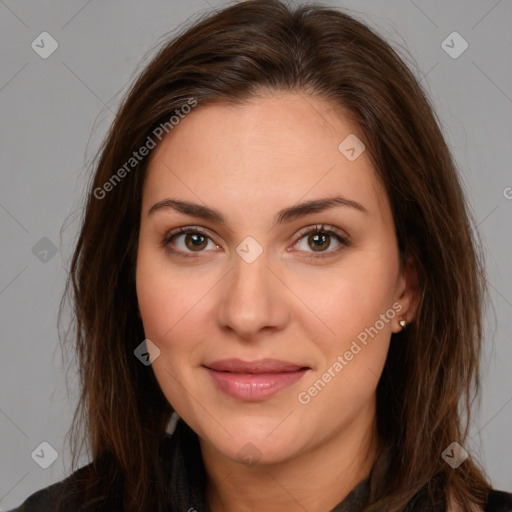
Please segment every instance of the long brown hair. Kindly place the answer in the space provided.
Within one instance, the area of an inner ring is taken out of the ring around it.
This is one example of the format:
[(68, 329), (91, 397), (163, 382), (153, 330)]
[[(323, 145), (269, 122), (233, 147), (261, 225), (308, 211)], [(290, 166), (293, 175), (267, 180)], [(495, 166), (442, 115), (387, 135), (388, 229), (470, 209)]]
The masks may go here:
[[(391, 444), (390, 467), (385, 484), (366, 511), (400, 511), (417, 491), (426, 486), (431, 497), (442, 500), (448, 493), (467, 508), (471, 502), (484, 503), (490, 483), (472, 456), (455, 471), (441, 458), (442, 451), (455, 441), (464, 447), (469, 427), (470, 410), (479, 389), (479, 367), (482, 333), (482, 311), (486, 290), (481, 253), (472, 228), (472, 216), (462, 190), (455, 165), (428, 98), (415, 77), (391, 46), (364, 24), (342, 12), (319, 5), (302, 5), (292, 9), (278, 0), (248, 0), (203, 17), (166, 43), (142, 72), (129, 91), (98, 154), (64, 295), (71, 289), (75, 323), (74, 336), (80, 371), (81, 393), (71, 432), (76, 454), (79, 441), (86, 439), (95, 468), (89, 487), (92, 497), (121, 492), (126, 511), (162, 510), (164, 481), (157, 450), (172, 412), (151, 369), (135, 358), (133, 352), (145, 337), (134, 288), (142, 187), (149, 158), (127, 165), (133, 155), (163, 123), (193, 99), (199, 106), (215, 102), (242, 102), (262, 90), (299, 92), (313, 95), (345, 110), (358, 126), (369, 155), (390, 199), (401, 255), (414, 261), (419, 273), (420, 301), (415, 320), (402, 332), (392, 336), (388, 357), (377, 391), (377, 423), (380, 437)], [(113, 181), (113, 175), (124, 166), (121, 180)]]

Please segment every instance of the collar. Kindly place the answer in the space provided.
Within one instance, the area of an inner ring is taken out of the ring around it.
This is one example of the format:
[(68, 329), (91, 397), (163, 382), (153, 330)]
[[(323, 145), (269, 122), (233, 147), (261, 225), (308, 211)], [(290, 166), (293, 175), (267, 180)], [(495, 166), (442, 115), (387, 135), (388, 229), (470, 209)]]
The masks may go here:
[[(169, 480), (169, 485), (167, 489), (167, 500), (170, 510), (188, 512), (192, 510), (196, 512), (210, 512), (207, 501), (206, 490), (207, 476), (204, 468), (198, 436), (182, 419), (175, 423), (173, 434), (168, 431), (161, 445), (161, 455)], [(330, 512), (357, 512), (362, 510), (367, 500), (377, 494), (385, 483), (386, 475), (389, 465), (389, 445), (381, 451), (368, 477), (359, 482), (345, 498)], [(444, 510), (444, 508), (430, 508), (426, 501), (423, 489), (408, 504), (405, 510), (410, 511)]]

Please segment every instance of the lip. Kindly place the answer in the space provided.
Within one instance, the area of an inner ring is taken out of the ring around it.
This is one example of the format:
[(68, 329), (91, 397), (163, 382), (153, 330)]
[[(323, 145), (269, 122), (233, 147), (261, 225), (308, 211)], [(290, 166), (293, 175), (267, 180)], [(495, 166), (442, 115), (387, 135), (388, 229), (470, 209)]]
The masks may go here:
[(275, 359), (263, 359), (252, 361), (245, 361), (238, 359), (226, 359), (204, 365), (209, 374), (220, 390), (237, 399), (249, 401), (256, 401), (265, 399), (290, 386), (299, 380), (311, 368)]
[(208, 368), (213, 370), (236, 373), (251, 374), (276, 373), (294, 372), (307, 367), (276, 359), (272, 359), (268, 358), (251, 361), (246, 361), (236, 358), (231, 359), (220, 360), (204, 365)]

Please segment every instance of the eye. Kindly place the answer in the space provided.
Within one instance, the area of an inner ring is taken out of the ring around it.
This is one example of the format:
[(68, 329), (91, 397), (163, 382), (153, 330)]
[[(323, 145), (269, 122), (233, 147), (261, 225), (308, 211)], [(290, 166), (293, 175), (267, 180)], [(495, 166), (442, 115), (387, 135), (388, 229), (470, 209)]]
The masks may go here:
[[(202, 228), (195, 226), (191, 226), (177, 229), (166, 234), (161, 243), (162, 247), (164, 247), (170, 252), (188, 258), (195, 258), (200, 257), (200, 254), (190, 254), (190, 251), (198, 253), (202, 252), (208, 245), (208, 241), (212, 239), (207, 234)], [(178, 246), (178, 250), (171, 248), (170, 245)], [(182, 237), (181, 243), (177, 242)], [(218, 248), (218, 244), (213, 244)]]
[[(330, 226), (326, 227), (322, 224), (304, 229), (299, 234), (298, 238), (293, 247), (299, 247), (303, 238), (308, 247), (313, 249), (311, 252), (305, 249), (305, 252), (310, 252), (310, 254), (306, 255), (307, 258), (322, 258), (331, 256), (337, 253), (345, 247), (350, 245), (348, 236), (344, 234), (336, 228)], [(335, 238), (338, 245), (336, 249), (328, 251), (326, 250), (331, 247), (333, 237)]]
[[(297, 248), (303, 239), (313, 251), (309, 251), (306, 249), (299, 249), (304, 252), (310, 252), (305, 258), (321, 258), (331, 256), (350, 244), (348, 236), (344, 234), (336, 228), (331, 226), (326, 227), (322, 224), (306, 228), (300, 232), (292, 248)], [(211, 241), (217, 249), (221, 248), (213, 242), (205, 230), (197, 226), (188, 226), (190, 227), (179, 228), (166, 234), (160, 245), (170, 252), (188, 258), (198, 258)], [(332, 246), (332, 238), (335, 238), (338, 248), (328, 251), (326, 250)]]

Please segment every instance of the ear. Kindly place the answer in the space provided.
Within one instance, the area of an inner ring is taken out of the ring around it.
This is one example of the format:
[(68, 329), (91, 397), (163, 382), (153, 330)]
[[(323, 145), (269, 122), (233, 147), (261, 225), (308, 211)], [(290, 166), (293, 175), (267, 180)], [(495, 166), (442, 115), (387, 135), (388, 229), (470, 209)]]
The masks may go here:
[(395, 301), (399, 302), (402, 307), (397, 314), (393, 323), (392, 332), (400, 332), (404, 328), (398, 323), (403, 320), (410, 324), (415, 318), (419, 302), (420, 296), (418, 272), (415, 262), (410, 255), (402, 266), (396, 289), (395, 297)]

